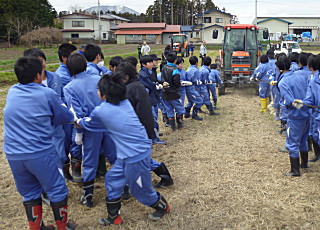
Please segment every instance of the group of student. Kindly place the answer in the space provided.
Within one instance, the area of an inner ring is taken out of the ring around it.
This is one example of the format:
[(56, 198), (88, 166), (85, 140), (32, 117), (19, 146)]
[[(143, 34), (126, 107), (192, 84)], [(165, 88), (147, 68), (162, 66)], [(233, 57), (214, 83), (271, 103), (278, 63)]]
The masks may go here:
[(273, 101), (269, 104), (275, 109), (275, 120), (280, 120), (281, 126), (280, 134), (286, 130), (286, 138), (285, 151), (289, 153), (291, 169), (284, 175), (291, 176), (301, 176), (300, 168), (308, 169), (308, 152), (313, 144), (315, 157), (309, 161), (314, 163), (320, 159), (319, 139), (320, 121), (320, 90), (320, 80), (319, 76), (320, 62), (320, 55), (314, 55), (310, 53), (292, 53), (288, 56), (283, 53), (278, 54), (275, 60), (274, 49), (268, 49), (267, 54), (260, 57), (260, 63), (252, 75), (251, 80), (255, 78), (259, 80), (259, 93), (261, 105), (261, 112), (266, 112), (270, 96)]
[[(158, 111), (161, 110), (164, 123), (174, 131), (184, 127), (183, 119), (191, 117), (196, 120), (203, 120), (198, 114), (203, 104), (207, 107), (210, 115), (216, 115), (217, 104), (216, 85), (221, 83), (217, 66), (211, 63), (211, 57), (204, 57), (202, 67), (198, 69), (198, 58), (194, 56), (189, 58), (190, 66), (185, 72), (184, 67), (184, 59), (173, 53), (168, 53), (166, 62), (161, 62), (159, 74), (157, 71), (159, 58), (154, 54), (141, 56), (140, 60), (141, 68), (138, 72), (138, 59), (134, 57), (123, 58), (119, 56), (111, 57), (108, 69), (104, 64), (104, 56), (100, 47), (95, 44), (86, 44), (79, 52), (74, 44), (64, 43), (58, 49), (60, 64), (56, 72), (46, 71), (46, 56), (42, 50), (35, 48), (25, 50), (23, 56), (16, 61), (14, 69), (19, 83), (9, 89), (4, 114), (4, 151), (13, 174), (17, 190), (22, 196), (30, 229), (54, 229), (53, 225), (45, 226), (42, 217), (42, 201), (51, 206), (58, 229), (76, 229), (77, 223), (68, 220), (67, 196), (68, 192), (66, 181), (82, 184), (81, 204), (89, 208), (93, 207), (94, 182), (97, 177), (105, 176), (105, 185), (107, 192), (106, 201), (108, 216), (97, 221), (102, 225), (121, 224), (122, 220), (120, 215), (121, 201), (132, 195), (143, 204), (156, 210), (148, 216), (152, 220), (158, 220), (170, 211), (170, 206), (166, 200), (155, 188), (173, 185), (173, 180), (165, 164), (155, 161), (151, 156), (152, 144), (167, 144), (160, 137), (158, 118)], [(161, 178), (160, 182), (153, 187), (150, 170)], [(106, 167), (106, 158), (112, 167), (107, 173)], [(210, 102), (210, 92), (215, 106)], [(185, 107), (185, 96), (189, 101)]]

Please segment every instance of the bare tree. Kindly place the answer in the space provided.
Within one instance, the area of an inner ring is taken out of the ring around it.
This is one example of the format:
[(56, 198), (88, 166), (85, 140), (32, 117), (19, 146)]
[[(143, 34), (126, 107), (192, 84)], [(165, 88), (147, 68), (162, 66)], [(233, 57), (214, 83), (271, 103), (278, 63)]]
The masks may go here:
[(42, 44), (45, 48), (48, 44), (51, 48), (53, 44), (60, 43), (63, 39), (63, 35), (60, 29), (47, 27), (43, 27), (45, 28), (40, 28), (29, 32), (19, 38), (19, 42), (28, 46), (30, 46), (33, 44)]

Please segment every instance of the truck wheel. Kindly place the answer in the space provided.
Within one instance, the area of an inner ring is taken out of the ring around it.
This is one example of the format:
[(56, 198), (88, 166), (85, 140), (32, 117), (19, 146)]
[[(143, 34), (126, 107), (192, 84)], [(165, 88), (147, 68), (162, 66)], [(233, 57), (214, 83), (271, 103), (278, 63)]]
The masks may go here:
[(219, 95), (225, 95), (225, 88), (226, 88), (224, 84), (223, 84), (219, 86), (218, 89)]

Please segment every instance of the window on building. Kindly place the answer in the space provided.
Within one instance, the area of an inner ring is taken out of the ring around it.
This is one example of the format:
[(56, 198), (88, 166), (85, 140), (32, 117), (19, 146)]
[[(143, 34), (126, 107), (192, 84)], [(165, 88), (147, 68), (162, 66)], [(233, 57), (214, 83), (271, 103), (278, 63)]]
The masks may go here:
[(200, 32), (193, 32), (193, 37), (195, 38), (199, 38), (200, 36)]
[(146, 37), (149, 38), (154, 38), (156, 36), (153, 34), (147, 34)]
[(106, 39), (107, 37), (107, 33), (103, 33), (103, 39)]
[(72, 27), (84, 27), (84, 21), (72, 21)]
[(79, 34), (71, 34), (71, 38), (79, 38)]
[(216, 18), (216, 23), (222, 23), (223, 22), (222, 18)]
[(211, 23), (211, 17), (204, 17), (204, 23)]

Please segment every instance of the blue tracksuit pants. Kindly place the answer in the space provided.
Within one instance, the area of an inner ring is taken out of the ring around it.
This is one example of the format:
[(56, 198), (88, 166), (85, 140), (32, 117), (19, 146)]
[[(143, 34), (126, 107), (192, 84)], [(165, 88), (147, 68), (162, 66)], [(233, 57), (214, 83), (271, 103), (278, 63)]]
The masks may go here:
[(66, 153), (65, 148), (65, 141), (66, 139), (65, 132), (62, 125), (57, 125), (59, 126), (55, 126), (54, 130), (53, 141), (54, 145), (55, 145), (58, 157), (59, 158), (62, 165), (67, 162), (69, 161), (69, 160)]
[(200, 86), (195, 86), (195, 88), (203, 99), (203, 104), (208, 105), (212, 105), (210, 100), (208, 91), (206, 85), (198, 85)]
[(181, 96), (180, 100), (183, 106), (184, 106), (185, 102), (186, 92), (186, 88), (184, 87), (180, 87), (180, 96)]
[(158, 162), (151, 157), (150, 158), (150, 170), (152, 171), (159, 167), (159, 166), (162, 164)]
[(277, 87), (278, 86), (271, 86), (271, 90), (273, 97), (273, 101), (274, 105), (273, 106), (276, 110), (280, 110), (280, 93)]
[(153, 189), (152, 180), (150, 172), (150, 157), (146, 157), (146, 158), (140, 161), (133, 163), (128, 163), (118, 158), (113, 167), (107, 172), (105, 179), (105, 183), (107, 191), (107, 200), (117, 199), (121, 197), (123, 191), (124, 185), (128, 184), (131, 193), (138, 201), (147, 206), (151, 206), (159, 199), (157, 192)]
[(268, 98), (270, 94), (270, 85), (269, 83), (261, 82), (260, 81), (259, 88), (259, 97), (262, 98)]
[(212, 98), (213, 100), (217, 100), (216, 88), (216, 84), (214, 83), (210, 84), (208, 84), (206, 85), (209, 95), (209, 99), (210, 97), (210, 93), (211, 91)]
[(177, 99), (173, 100), (163, 100), (164, 102), (165, 110), (166, 108), (168, 118), (173, 118), (176, 112), (177, 115), (183, 115), (185, 113), (185, 109), (180, 100), (181, 99)]
[(195, 90), (194, 87), (187, 87), (186, 90), (186, 95), (188, 100), (188, 104), (187, 104), (186, 108), (191, 108), (195, 103), (195, 108), (201, 108), (201, 107), (203, 103), (203, 99), (198, 92), (198, 91)]
[(289, 151), (290, 158), (291, 157), (295, 157), (293, 158), (299, 157), (299, 152), (302, 151), (308, 151), (308, 146), (307, 139), (309, 134), (309, 130), (310, 122), (309, 118), (299, 120), (295, 119), (295, 120), (289, 118), (287, 122), (287, 132), (286, 143), (286, 147)]
[(8, 160), (9, 164), (11, 168), (17, 189), (21, 196), (23, 196), (23, 201), (28, 201), (40, 198), (42, 191), (46, 192), (51, 202), (59, 202), (65, 199), (68, 193), (68, 189), (66, 185), (61, 166), (61, 164), (57, 156), (56, 152), (53, 152), (38, 158), (26, 160)]
[(117, 158), (116, 153), (116, 148), (114, 142), (111, 137), (109, 133), (105, 132), (104, 131), (101, 147), (101, 154), (104, 154), (107, 159), (112, 166), (115, 162)]

